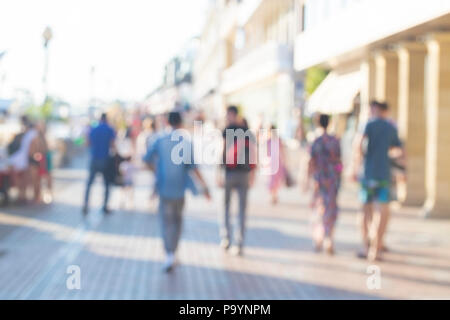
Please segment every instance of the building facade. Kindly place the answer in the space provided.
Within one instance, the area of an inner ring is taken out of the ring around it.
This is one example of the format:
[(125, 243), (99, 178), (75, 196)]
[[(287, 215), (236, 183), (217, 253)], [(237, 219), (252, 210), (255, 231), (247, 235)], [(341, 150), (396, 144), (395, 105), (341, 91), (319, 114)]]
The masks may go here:
[(200, 100), (209, 101), (206, 105), (222, 117), (226, 106), (232, 104), (239, 107), (253, 129), (261, 126), (276, 125), (280, 130), (282, 135), (287, 137), (292, 136), (296, 126), (292, 116), (295, 108), (297, 76), (293, 67), (293, 50), (296, 36), (300, 29), (301, 22), (299, 0), (242, 0), (240, 1), (216, 1), (211, 10), (211, 14), (205, 27), (195, 72), (196, 97)]
[(231, 63), (230, 54), (230, 39), (236, 27), (237, 19), (236, 19), (241, 1), (233, 0), (217, 0), (210, 2), (204, 27), (200, 37), (199, 49), (194, 65), (194, 90), (193, 90), (195, 105), (204, 112), (207, 118), (216, 121), (223, 118), (225, 102), (221, 93), (222, 73)]
[(171, 58), (164, 68), (164, 72), (162, 82), (160, 86), (150, 93), (144, 103), (144, 107), (145, 111), (154, 114), (161, 114), (177, 108), (186, 110), (191, 108), (193, 103), (193, 73), (194, 63), (198, 48), (199, 43), (199, 39), (195, 37), (189, 40), (186, 44), (175, 57)]
[(301, 33), (296, 37), (295, 54), (295, 70), (302, 71), (314, 66), (320, 66), (331, 71), (329, 75), (311, 97), (307, 109), (335, 114), (355, 114), (360, 125), (365, 123), (369, 116), (369, 100), (374, 99), (386, 101), (391, 107), (391, 117), (397, 122), (400, 134), (405, 144), (408, 157), (408, 179), (402, 198), (403, 202), (410, 205), (423, 205), (426, 217), (450, 217), (450, 112), (450, 1), (442, 0), (427, 1), (419, 0), (346, 0), (342, 1), (326, 0), (306, 0), (302, 9), (304, 20)]

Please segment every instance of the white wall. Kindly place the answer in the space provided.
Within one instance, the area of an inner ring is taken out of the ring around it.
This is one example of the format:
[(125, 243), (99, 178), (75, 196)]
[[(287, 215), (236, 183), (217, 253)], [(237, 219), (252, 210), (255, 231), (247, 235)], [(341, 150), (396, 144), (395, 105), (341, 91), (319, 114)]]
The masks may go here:
[[(331, 1), (351, 1), (350, 5), (343, 9), (331, 11), (328, 17), (310, 12), (315, 18), (307, 18), (307, 29), (297, 37), (295, 51), (295, 69), (300, 70), (325, 62), (334, 57), (348, 53), (356, 49), (363, 48), (372, 43), (401, 32), (439, 17), (450, 13), (450, 0), (444, 0), (324, 0), (311, 0), (306, 3), (308, 11), (308, 4), (315, 3), (313, 10), (323, 11), (320, 5)], [(315, 24), (312, 20), (316, 20)]]

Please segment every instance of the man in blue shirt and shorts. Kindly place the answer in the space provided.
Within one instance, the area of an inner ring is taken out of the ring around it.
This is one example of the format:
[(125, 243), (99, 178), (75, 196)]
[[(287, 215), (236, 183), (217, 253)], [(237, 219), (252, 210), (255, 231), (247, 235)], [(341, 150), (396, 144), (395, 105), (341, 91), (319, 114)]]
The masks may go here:
[[(388, 153), (394, 148), (401, 150), (401, 157), (404, 162), (404, 151), (396, 128), (391, 121), (387, 119), (388, 104), (374, 101), (371, 104), (371, 111), (372, 117), (366, 125), (362, 136), (358, 144), (358, 149), (359, 159), (363, 158), (364, 167), (363, 174), (361, 181), (361, 187), (360, 197), (363, 204), (363, 210), (364, 214), (362, 226), (362, 231), (364, 247), (364, 251), (359, 253), (358, 256), (368, 258), (373, 261), (381, 259), (381, 253), (383, 249), (383, 241), (390, 213), (389, 211), (391, 182), (391, 161)], [(377, 203), (379, 211), (379, 216), (376, 235), (373, 240), (369, 238), (369, 234), (370, 226), (373, 220), (374, 203)], [(355, 178), (358, 175), (360, 160), (356, 167)]]

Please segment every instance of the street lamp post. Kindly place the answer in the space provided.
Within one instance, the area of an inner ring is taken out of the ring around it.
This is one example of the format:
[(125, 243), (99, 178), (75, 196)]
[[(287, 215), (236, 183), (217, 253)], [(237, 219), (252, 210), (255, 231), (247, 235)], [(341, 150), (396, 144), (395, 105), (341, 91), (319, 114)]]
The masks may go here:
[(88, 114), (91, 120), (94, 116), (95, 112), (96, 101), (95, 94), (95, 78), (96, 68), (95, 66), (91, 66), (90, 72), (90, 76), (89, 87), (90, 85), (89, 91), (90, 89), (89, 95), (88, 110)]
[(48, 98), (48, 94), (47, 79), (48, 75), (49, 55), (49, 51), (48, 49), (49, 43), (53, 36), (51, 28), (48, 25), (43, 32), (44, 46), (45, 57), (44, 66), (43, 85), (45, 98), (44, 102), (46, 102)]
[(91, 107), (94, 107), (95, 105), (95, 76), (96, 70), (95, 66), (91, 66), (90, 73), (90, 101), (89, 103)]

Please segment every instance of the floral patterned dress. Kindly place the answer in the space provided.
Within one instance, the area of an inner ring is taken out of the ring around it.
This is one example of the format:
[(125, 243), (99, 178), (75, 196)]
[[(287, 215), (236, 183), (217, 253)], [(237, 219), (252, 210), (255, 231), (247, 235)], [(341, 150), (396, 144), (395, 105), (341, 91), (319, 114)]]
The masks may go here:
[(315, 183), (314, 195), (314, 199), (313, 203), (318, 207), (322, 220), (322, 225), (325, 237), (330, 236), (337, 219), (338, 211), (337, 198), (340, 185), (342, 167), (341, 158), (340, 143), (338, 139), (327, 134), (324, 134), (315, 140), (311, 147), (311, 158), (312, 172)]

